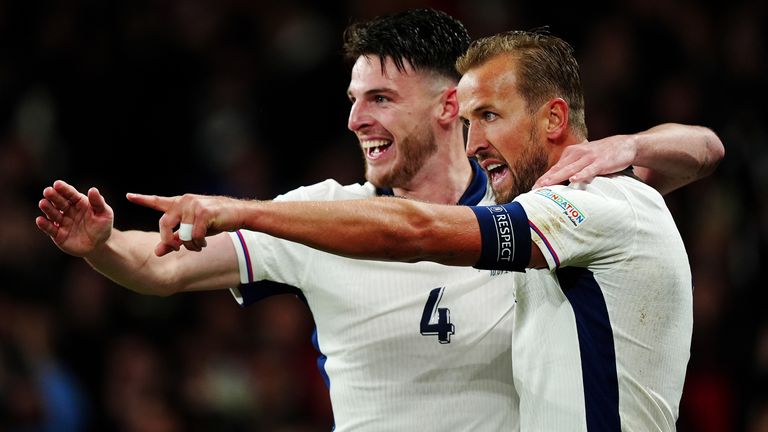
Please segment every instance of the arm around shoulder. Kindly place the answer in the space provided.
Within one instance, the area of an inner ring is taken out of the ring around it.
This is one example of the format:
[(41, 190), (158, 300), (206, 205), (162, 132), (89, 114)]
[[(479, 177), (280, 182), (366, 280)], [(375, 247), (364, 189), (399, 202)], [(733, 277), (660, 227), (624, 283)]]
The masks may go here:
[(711, 129), (701, 126), (696, 126), (668, 123), (657, 126), (635, 135), (636, 147), (635, 172), (640, 178), (663, 194), (667, 193), (712, 174), (724, 156), (725, 152), (723, 144), (718, 136)]

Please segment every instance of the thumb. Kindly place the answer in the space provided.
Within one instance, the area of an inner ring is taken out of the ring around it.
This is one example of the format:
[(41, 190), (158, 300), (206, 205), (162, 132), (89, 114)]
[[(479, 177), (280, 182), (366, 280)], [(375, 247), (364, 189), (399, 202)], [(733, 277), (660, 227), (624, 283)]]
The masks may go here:
[(162, 257), (172, 252), (180, 250), (180, 246), (175, 247), (161, 242), (156, 245), (154, 252), (156, 256), (161, 257)]
[(94, 213), (100, 214), (106, 211), (107, 205), (105, 200), (96, 187), (93, 187), (88, 190), (87, 194), (90, 205)]

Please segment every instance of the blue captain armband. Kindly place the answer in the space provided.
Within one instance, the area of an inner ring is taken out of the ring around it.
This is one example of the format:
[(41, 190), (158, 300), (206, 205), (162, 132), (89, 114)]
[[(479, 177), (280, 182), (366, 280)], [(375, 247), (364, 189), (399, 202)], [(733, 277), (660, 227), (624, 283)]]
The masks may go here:
[(482, 243), (481, 257), (474, 267), (479, 269), (524, 271), (530, 262), (531, 248), (531, 239), (528, 218), (522, 206), (515, 201), (504, 205), (484, 206), (476, 206), (470, 207), (477, 218), (480, 227)]

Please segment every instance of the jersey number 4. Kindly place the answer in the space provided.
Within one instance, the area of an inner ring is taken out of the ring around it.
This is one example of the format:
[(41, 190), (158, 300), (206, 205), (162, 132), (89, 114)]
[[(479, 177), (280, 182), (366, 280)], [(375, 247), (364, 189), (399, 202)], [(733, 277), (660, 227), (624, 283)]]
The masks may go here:
[(433, 289), (430, 293), (423, 312), (420, 324), (420, 330), (422, 335), (427, 336), (437, 336), (440, 343), (445, 344), (450, 343), (450, 336), (455, 333), (455, 329), (450, 320), (450, 310), (447, 308), (442, 308), (438, 307), (444, 291), (444, 287)]

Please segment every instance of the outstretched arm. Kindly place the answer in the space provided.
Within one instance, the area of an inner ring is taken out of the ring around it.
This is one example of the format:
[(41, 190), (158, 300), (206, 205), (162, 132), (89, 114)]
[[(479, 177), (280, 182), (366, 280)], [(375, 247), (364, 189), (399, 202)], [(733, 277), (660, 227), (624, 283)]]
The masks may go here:
[[(378, 198), (352, 201), (300, 202), (247, 201), (217, 196), (206, 196), (189, 194), (179, 197), (167, 197), (127, 194), (131, 202), (165, 212), (160, 221), (161, 243), (155, 248), (156, 254), (166, 254), (188, 244), (193, 251), (207, 235), (244, 228), (301, 243), (328, 252), (353, 258), (411, 262), (432, 261), (450, 265), (472, 266), (478, 262), (481, 254), (481, 236), (477, 219), (470, 207), (428, 204), (417, 201), (393, 198)], [(193, 224), (191, 241), (182, 241), (174, 228), (181, 223)], [(529, 267), (544, 267), (546, 263), (538, 248), (532, 246)]]
[(83, 258), (95, 269), (120, 285), (143, 294), (168, 295), (178, 291), (229, 288), (239, 284), (239, 274), (234, 249), (229, 239), (224, 235), (209, 238), (205, 253), (195, 253), (185, 250), (161, 259), (152, 252), (160, 239), (158, 232), (120, 231), (113, 228), (114, 212), (96, 188), (90, 188), (86, 196), (64, 181), (56, 181), (52, 186), (45, 188), (39, 206), (45, 216), (36, 217), (36, 224), (40, 230), (47, 234), (61, 250), (71, 255)]
[(560, 183), (566, 180), (576, 183), (589, 182), (596, 176), (620, 171), (630, 166), (634, 166), (635, 174), (661, 193), (665, 194), (711, 174), (724, 156), (724, 148), (722, 142), (712, 130), (704, 127), (669, 123), (660, 125), (634, 135), (617, 135), (583, 144), (569, 146), (564, 151), (559, 161), (546, 173), (538, 179), (534, 187), (541, 187)]

